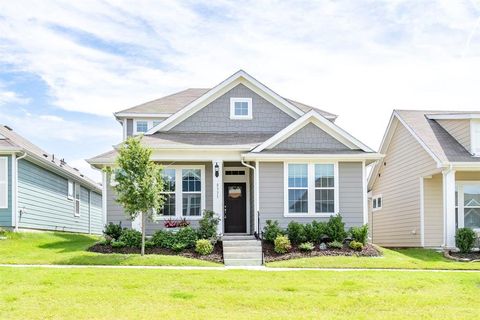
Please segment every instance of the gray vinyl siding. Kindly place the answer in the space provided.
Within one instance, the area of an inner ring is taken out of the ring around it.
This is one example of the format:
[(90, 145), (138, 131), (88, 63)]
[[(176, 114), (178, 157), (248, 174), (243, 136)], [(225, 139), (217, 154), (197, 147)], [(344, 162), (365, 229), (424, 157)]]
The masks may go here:
[[(305, 217), (284, 217), (284, 175), (283, 162), (259, 162), (260, 186), (260, 194), (259, 198), (260, 202), (260, 224), (262, 231), (267, 220), (277, 220), (282, 228), (286, 228), (289, 222), (294, 221), (302, 223), (309, 223), (314, 220), (319, 221), (327, 221), (329, 218), (315, 217), (311, 218)], [(347, 228), (354, 226), (359, 226), (363, 224), (363, 198), (362, 175), (362, 163), (355, 163), (339, 162), (339, 209)]]
[(102, 233), (104, 227), (103, 222), (102, 198), (102, 196), (96, 192), (90, 191), (90, 201), (91, 205), (90, 210), (90, 215), (91, 233), (98, 234)]
[[(292, 117), (263, 98), (242, 84), (239, 84), (191, 116), (180, 123), (170, 130), (172, 132), (277, 132), (284, 128), (294, 121)], [(230, 98), (252, 98), (252, 120), (234, 120), (230, 119)]]
[[(74, 214), (74, 201), (67, 198), (68, 186), (68, 179), (41, 167), (22, 158), (18, 164), (18, 206), (22, 213), (19, 218), (19, 227), (22, 228), (89, 233), (90, 221), (101, 218), (101, 209), (92, 211), (90, 205), (90, 199), (89, 190), (81, 185), (80, 194), (80, 214), (77, 218)], [(94, 233), (100, 233), (98, 227)], [(99, 216), (93, 218), (94, 212)], [(102, 197), (97, 193), (97, 197)]]
[(386, 155), (380, 166), (379, 176), (377, 176), (371, 190), (373, 196), (382, 195), (383, 199), (382, 209), (373, 212), (369, 222), (373, 235), (373, 242), (379, 245), (393, 247), (416, 247), (421, 245), (420, 208), (420, 178), (435, 173), (436, 163), (404, 126), (396, 120), (396, 127), (389, 145), (385, 153)]
[(7, 184), (8, 195), (7, 199), (8, 203), (8, 207), (0, 209), (0, 226), (5, 227), (10, 227), (13, 225), (12, 218), (12, 156), (0, 155), (0, 157), (7, 157), (8, 159), (8, 186)]
[(349, 148), (334, 138), (316, 125), (310, 123), (271, 149), (276, 150), (326, 150), (324, 149), (333, 150), (344, 150)]
[(126, 131), (127, 137), (129, 137), (133, 135), (133, 119), (127, 119), (127, 127)]
[(470, 120), (462, 119), (457, 120), (436, 120), (440, 125), (463, 146), (470, 152), (471, 143), (470, 130)]
[[(116, 198), (115, 193), (110, 184), (110, 175), (106, 178), (108, 182), (107, 187), (107, 223), (111, 222), (117, 224), (121, 222), (123, 227), (131, 228), (132, 224), (131, 220), (126, 215), (122, 206), (117, 203), (115, 199)], [(212, 162), (206, 163), (191, 162), (187, 163), (178, 162), (174, 165), (184, 165), (188, 167), (188, 165), (205, 165), (205, 202), (206, 210), (213, 210), (213, 181)], [(156, 230), (164, 229), (163, 221), (169, 217), (160, 218), (156, 221), (147, 221), (146, 230), (147, 235), (152, 235)], [(198, 220), (190, 220), (190, 227), (198, 227)], [(164, 164), (165, 168), (169, 164)], [(172, 217), (172, 219), (177, 219), (176, 217)]]

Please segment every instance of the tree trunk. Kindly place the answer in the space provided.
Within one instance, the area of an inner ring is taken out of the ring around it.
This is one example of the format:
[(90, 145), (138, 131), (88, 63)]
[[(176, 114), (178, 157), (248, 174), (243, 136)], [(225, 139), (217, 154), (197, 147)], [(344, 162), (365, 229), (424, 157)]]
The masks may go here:
[(143, 212), (141, 213), (142, 217), (142, 238), (141, 251), (141, 255), (144, 256), (145, 252), (145, 243), (146, 225), (146, 214)]

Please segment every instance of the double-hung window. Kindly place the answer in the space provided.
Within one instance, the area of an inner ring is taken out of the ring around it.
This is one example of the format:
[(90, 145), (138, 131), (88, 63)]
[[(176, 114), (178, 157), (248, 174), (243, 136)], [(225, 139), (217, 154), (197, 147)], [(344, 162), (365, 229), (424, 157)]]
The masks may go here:
[(176, 194), (175, 196), (176, 188), (176, 169), (163, 169), (162, 174), (164, 181), (164, 193), (163, 191), (164, 199), (164, 204), (163, 209), (159, 213), (160, 215), (165, 216), (175, 216), (176, 212)]
[(163, 208), (158, 214), (159, 217), (171, 217), (193, 219), (200, 218), (205, 207), (205, 173), (204, 166), (175, 166), (166, 167), (162, 173), (164, 180), (164, 190), (162, 193), (165, 199)]
[(0, 157), (0, 208), (8, 208), (8, 185), (9, 184), (8, 177), (8, 157)]
[(480, 232), (480, 182), (458, 181), (456, 188), (456, 200), (457, 222), (458, 228), (468, 227), (476, 230)]
[(285, 216), (329, 216), (337, 213), (337, 196), (338, 198), (336, 165), (331, 163), (287, 163), (285, 166), (286, 185), (285, 192)]
[(74, 215), (77, 217), (81, 216), (80, 215), (80, 201), (81, 194), (80, 196), (81, 190), (80, 184), (76, 183), (74, 185), (74, 192), (75, 196), (74, 203)]
[(68, 180), (67, 194), (67, 198), (70, 200), (73, 200), (74, 198), (74, 182), (70, 180)]

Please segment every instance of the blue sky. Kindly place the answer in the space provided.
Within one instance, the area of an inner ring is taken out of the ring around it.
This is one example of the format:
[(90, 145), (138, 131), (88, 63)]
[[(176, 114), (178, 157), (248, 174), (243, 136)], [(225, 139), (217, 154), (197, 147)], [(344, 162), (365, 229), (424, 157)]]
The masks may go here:
[(111, 113), (188, 87), (211, 87), (239, 69), (245, 70), (283, 96), (317, 106), (340, 115), (337, 123), (372, 147), (377, 148), (393, 108), (479, 110), (480, 62), (480, 0), (417, 1), (246, 1), (241, 5), (232, 1), (46, 1), (38, 2), (17, 0), (0, 2), (0, 122), (8, 125), (46, 150), (66, 159), (97, 180), (99, 176), (82, 160), (108, 150), (121, 139), (121, 128)]

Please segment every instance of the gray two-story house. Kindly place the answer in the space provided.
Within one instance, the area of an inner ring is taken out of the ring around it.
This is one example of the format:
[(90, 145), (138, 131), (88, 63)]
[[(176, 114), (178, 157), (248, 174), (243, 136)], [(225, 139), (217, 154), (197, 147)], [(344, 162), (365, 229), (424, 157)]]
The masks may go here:
[[(165, 205), (155, 221), (148, 224), (147, 231), (148, 235), (163, 227), (163, 220), (186, 218), (195, 226), (205, 210), (213, 210), (221, 219), (219, 234), (253, 234), (262, 230), (266, 220), (278, 220), (283, 228), (292, 220), (304, 223), (314, 220), (322, 221), (337, 213), (342, 215), (347, 227), (365, 224), (368, 217), (366, 167), (381, 156), (335, 124), (336, 115), (305, 104), (284, 98), (243, 71), (239, 71), (211, 89), (189, 89), (118, 112), (114, 115), (122, 127), (124, 138), (134, 135), (143, 134), (142, 143), (153, 149), (153, 160), (163, 164), (163, 173), (168, 182)], [(106, 221), (115, 223), (122, 222), (122, 226), (140, 228), (139, 222), (127, 220), (121, 207), (115, 201), (111, 178), (104, 173), (104, 192)], [(98, 168), (114, 165), (119, 145), (112, 150), (88, 160), (91, 165)]]

